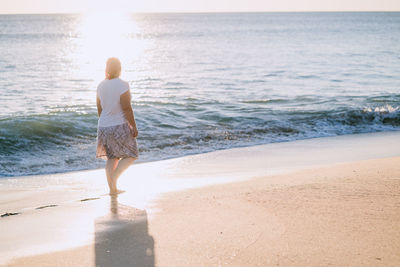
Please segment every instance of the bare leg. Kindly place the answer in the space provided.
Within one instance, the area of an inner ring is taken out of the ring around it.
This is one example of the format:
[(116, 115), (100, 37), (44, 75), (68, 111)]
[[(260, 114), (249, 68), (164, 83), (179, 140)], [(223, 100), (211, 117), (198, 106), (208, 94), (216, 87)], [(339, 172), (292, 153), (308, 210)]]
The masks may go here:
[(106, 171), (107, 179), (110, 190), (110, 195), (115, 195), (123, 191), (117, 189), (117, 181), (119, 177), (136, 159), (135, 158), (127, 157), (129, 158), (124, 158), (120, 160), (116, 159), (108, 159), (106, 163)]
[(110, 193), (112, 192), (116, 192), (117, 188), (116, 187), (116, 181), (117, 180), (113, 179), (113, 175), (118, 164), (119, 159), (113, 158), (107, 160), (105, 169), (107, 178), (108, 186), (109, 184)]
[(121, 174), (137, 159), (130, 157), (127, 158), (124, 158), (119, 161), (117, 166), (116, 167), (113, 174), (113, 179), (115, 179), (115, 183)]

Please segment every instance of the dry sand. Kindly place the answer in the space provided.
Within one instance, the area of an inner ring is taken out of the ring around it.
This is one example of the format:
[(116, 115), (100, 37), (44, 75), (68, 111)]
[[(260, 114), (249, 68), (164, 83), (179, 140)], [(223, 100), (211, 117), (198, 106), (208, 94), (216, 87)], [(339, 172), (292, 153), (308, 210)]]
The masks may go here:
[(262, 177), (249, 181), (192, 190), (171, 195), (160, 201), (161, 211), (150, 225), (150, 234), (156, 237), (156, 262), (163, 266), (214, 266), (218, 265), (237, 266), (379, 266), (400, 266), (400, 157), (342, 164), (317, 169), (313, 169), (272, 177)]
[[(141, 167), (146, 173), (158, 168), (174, 178), (148, 179), (149, 183), (164, 181), (162, 188), (170, 186), (175, 189), (163, 192), (159, 190), (154, 201), (143, 206), (135, 198), (143, 188), (131, 189), (116, 199), (105, 196), (85, 201), (64, 202), (66, 196), (59, 196), (58, 206), (39, 209), (16, 209), (28, 205), (23, 200), (15, 201), (6, 197), (0, 198), (0, 208), (9, 207), (22, 211), (20, 215), (1, 218), (0, 256), (6, 266), (330, 266), (400, 266), (400, 160), (398, 147), (400, 134), (395, 132), (388, 140), (388, 135), (372, 135), (346, 138), (303, 141), (292, 143), (234, 150), (164, 162), (139, 165), (128, 171), (128, 176), (134, 175)], [(275, 166), (289, 162), (299, 168), (277, 173), (260, 166), (263, 160)], [(237, 168), (234, 173), (241, 173), (241, 179), (226, 180), (222, 178), (232, 167), (232, 162)], [(193, 177), (191, 190), (187, 185), (180, 188), (174, 184), (184, 184), (191, 179), (182, 174), (190, 170)], [(368, 153), (362, 153), (370, 141), (382, 150)], [(56, 203), (57, 197), (50, 195), (42, 203)], [(204, 183), (205, 176), (217, 180), (219, 184)], [(282, 154), (265, 156), (279, 147)], [(318, 161), (313, 155), (326, 156)], [(244, 161), (240, 168), (236, 165), (240, 160)], [(246, 159), (241, 158), (237, 152), (242, 152)], [(372, 155), (379, 159), (366, 159)], [(327, 149), (327, 144), (333, 144), (331, 149)], [(271, 163), (277, 158), (281, 158), (279, 162)], [(29, 201), (38, 197), (28, 196)], [(347, 158), (339, 164), (339, 158)], [(9, 187), (5, 183), (0, 190)], [(305, 159), (311, 160), (306, 165)], [(254, 176), (254, 168), (258, 175)]]

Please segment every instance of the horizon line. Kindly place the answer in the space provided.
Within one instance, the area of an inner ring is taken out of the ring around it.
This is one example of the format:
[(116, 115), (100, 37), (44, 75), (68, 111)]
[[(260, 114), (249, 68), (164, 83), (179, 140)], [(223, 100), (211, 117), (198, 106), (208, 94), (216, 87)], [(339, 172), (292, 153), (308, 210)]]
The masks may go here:
[[(302, 10), (294, 11), (283, 10), (281, 11), (143, 11), (121, 12), (127, 14), (207, 14), (212, 13), (217, 14), (252, 13), (379, 13), (377, 12), (384, 13), (396, 13), (400, 12), (400, 10), (308, 10), (300, 11)], [(90, 14), (96, 12), (52, 12), (34, 13), (30, 13), (0, 13), (0, 15), (81, 15)], [(99, 13), (103, 13), (102, 11)]]

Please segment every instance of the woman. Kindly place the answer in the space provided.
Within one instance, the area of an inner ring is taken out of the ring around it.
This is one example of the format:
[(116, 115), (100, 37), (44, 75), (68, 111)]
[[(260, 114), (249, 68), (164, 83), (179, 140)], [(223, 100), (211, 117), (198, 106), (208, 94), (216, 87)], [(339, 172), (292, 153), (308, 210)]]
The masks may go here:
[(98, 122), (97, 143), (97, 148), (96, 157), (105, 159), (107, 160), (105, 170), (110, 191), (110, 195), (115, 195), (123, 191), (117, 189), (117, 180), (122, 173), (138, 158), (138, 151), (136, 139), (138, 132), (131, 104), (131, 97), (129, 85), (127, 82), (119, 78), (121, 71), (121, 62), (116, 58), (109, 58), (106, 63), (105, 78), (97, 87), (97, 95), (96, 99), (99, 118)]

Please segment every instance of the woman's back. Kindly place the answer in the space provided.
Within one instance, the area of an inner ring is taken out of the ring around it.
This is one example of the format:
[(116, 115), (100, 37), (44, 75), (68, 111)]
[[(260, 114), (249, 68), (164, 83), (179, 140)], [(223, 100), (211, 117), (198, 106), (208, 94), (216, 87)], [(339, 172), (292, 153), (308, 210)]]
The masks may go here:
[(120, 98), (121, 95), (129, 90), (129, 84), (119, 78), (115, 78), (110, 80), (105, 80), (100, 83), (97, 89), (97, 94), (100, 99), (102, 110), (99, 120), (98, 125), (100, 127), (107, 127), (122, 124), (126, 122), (123, 111), (121, 107)]
[(106, 159), (106, 174), (111, 196), (123, 192), (117, 189), (117, 180), (122, 173), (137, 159), (139, 154), (136, 139), (138, 132), (131, 104), (131, 97), (128, 83), (120, 79), (121, 69), (121, 64), (118, 58), (109, 58), (106, 63), (105, 76), (106, 79), (99, 84), (97, 88), (96, 104), (98, 111), (99, 117), (97, 133), (97, 142), (96, 157)]

